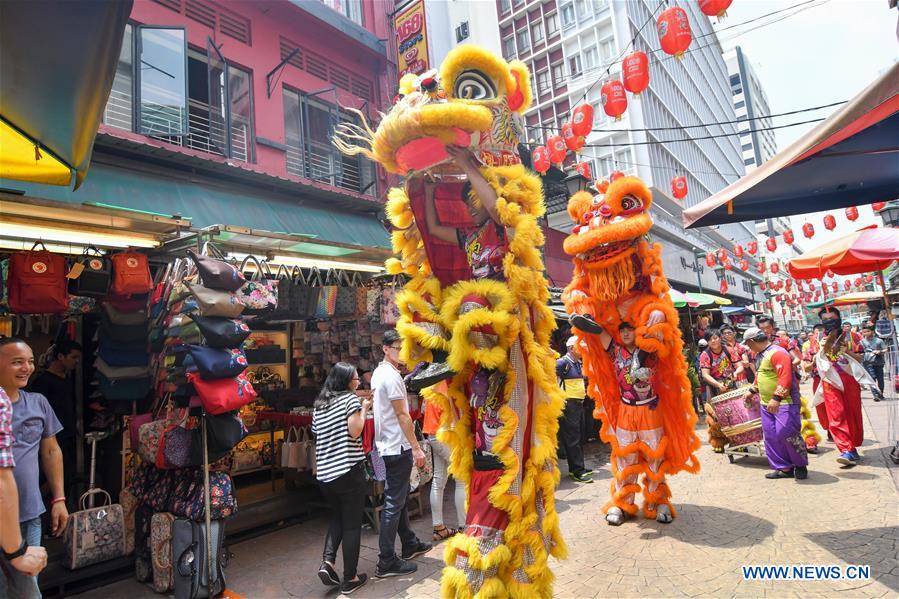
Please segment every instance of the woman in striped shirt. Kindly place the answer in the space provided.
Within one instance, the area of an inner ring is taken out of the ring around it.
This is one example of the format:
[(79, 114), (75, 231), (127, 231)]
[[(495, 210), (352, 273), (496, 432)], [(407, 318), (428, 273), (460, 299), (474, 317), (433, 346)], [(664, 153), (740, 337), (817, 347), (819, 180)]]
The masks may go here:
[[(360, 549), (362, 520), (366, 491), (364, 468), (365, 457), (360, 436), (372, 401), (366, 399), (361, 401), (354, 392), (359, 385), (359, 376), (354, 366), (343, 361), (333, 366), (314, 405), (312, 429), (316, 440), (316, 476), (323, 493), (331, 508), (330, 522), (325, 541), (322, 564), (318, 575), (326, 586), (340, 586), (343, 593), (348, 594), (365, 584), (368, 576), (356, 573)], [(334, 567), (337, 549), (343, 543), (343, 559), (344, 575), (342, 585)]]

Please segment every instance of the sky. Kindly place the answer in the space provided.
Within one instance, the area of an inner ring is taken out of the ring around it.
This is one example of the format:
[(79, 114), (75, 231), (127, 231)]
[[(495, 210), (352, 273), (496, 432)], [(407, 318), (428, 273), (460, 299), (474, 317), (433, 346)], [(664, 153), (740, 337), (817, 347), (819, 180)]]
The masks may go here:
[[(754, 68), (768, 96), (771, 112), (775, 114), (850, 99), (885, 72), (899, 58), (899, 42), (897, 38), (897, 10), (888, 8), (887, 0), (817, 0), (806, 9), (779, 22), (742, 33), (755, 25), (789, 15), (791, 11), (765, 18), (756, 23), (721, 31), (719, 35), (724, 51), (739, 44)], [(846, 219), (843, 210), (833, 212), (838, 224), (833, 232), (826, 231), (823, 225), (824, 212), (791, 217), (796, 238), (805, 241), (799, 232), (803, 222), (812, 222), (816, 231), (814, 238), (804, 247), (812, 247), (866, 225), (882, 223), (869, 206), (859, 206), (860, 218), (853, 223)], [(768, 0), (735, 0), (718, 28), (731, 26), (797, 4), (803, 0), (772, 1)], [(811, 124), (775, 130), (779, 150), (783, 149), (815, 125)], [(777, 125), (827, 116), (839, 107), (787, 116), (775, 119)]]

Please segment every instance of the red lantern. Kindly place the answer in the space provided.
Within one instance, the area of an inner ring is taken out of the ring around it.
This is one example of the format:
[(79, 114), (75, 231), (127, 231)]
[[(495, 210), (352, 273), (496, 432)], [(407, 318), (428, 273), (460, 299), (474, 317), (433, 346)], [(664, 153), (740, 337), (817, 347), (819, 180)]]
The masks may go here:
[(825, 228), (830, 231), (836, 228), (836, 222), (834, 216), (830, 214), (826, 214), (823, 220)]
[(725, 257), (724, 261), (722, 263), (725, 269), (729, 271), (732, 270), (733, 265), (728, 257)]
[(788, 230), (784, 231), (783, 236), (785, 243), (789, 244), (793, 244), (795, 240), (795, 238), (792, 229), (786, 229)]
[(838, 290), (838, 283), (835, 281), (833, 281), (831, 287), (833, 292), (836, 293)]
[(806, 238), (811, 239), (814, 235), (815, 231), (813, 225), (810, 223), (804, 223), (802, 227), (803, 234)]
[(848, 220), (852, 221), (856, 221), (859, 217), (859, 213), (857, 207), (852, 206), (845, 208), (845, 214)]
[(699, 0), (699, 7), (701, 11), (704, 14), (708, 16), (716, 16), (720, 21), (726, 14), (726, 10), (731, 4), (733, 0)]
[(758, 250), (758, 245), (756, 241), (750, 241), (747, 245), (747, 249), (750, 255), (756, 255), (756, 254)]
[(594, 115), (594, 110), (592, 105), (588, 104), (580, 104), (573, 111), (571, 125), (575, 134), (582, 137), (586, 137), (592, 130)]
[(682, 199), (686, 196), (688, 192), (687, 183), (685, 177), (681, 176), (677, 176), (672, 179), (671, 184), (672, 193), (676, 199)]
[(796, 282), (797, 286), (797, 289), (801, 292), (805, 291), (804, 290), (804, 285), (802, 281), (800, 280)]
[(564, 140), (561, 136), (552, 136), (547, 141), (547, 148), (549, 153), (549, 157), (552, 163), (560, 165), (564, 161), (567, 154), (567, 147)]
[(738, 258), (742, 258), (744, 255), (744, 250), (742, 246), (741, 245), (737, 245), (733, 247), (733, 251), (734, 255)]
[(766, 272), (766, 266), (764, 262), (760, 261), (757, 265), (757, 273), (762, 274)]
[(886, 202), (875, 202), (870, 205), (875, 213), (881, 211), (886, 206)]
[(595, 188), (600, 194), (605, 194), (608, 188), (610, 183), (607, 179), (600, 179), (595, 184)]
[(671, 7), (662, 12), (657, 21), (657, 30), (662, 50), (668, 54), (681, 57), (690, 45), (692, 37), (689, 21), (686, 13), (681, 7)]
[(828, 269), (825, 274), (825, 276), (829, 278), (833, 278), (835, 276), (832, 270)]
[(869, 273), (868, 273), (864, 275), (864, 282), (868, 284), (872, 283), (873, 279), (873, 276)]
[(773, 262), (770, 266), (770, 271), (773, 275), (778, 273), (780, 269), (779, 264), (778, 262)]
[(749, 267), (749, 261), (745, 259), (741, 259), (739, 263), (740, 269), (743, 271), (747, 271)]
[(727, 281), (724, 279), (722, 279), (719, 286), (719, 290), (721, 294), (727, 294), (729, 287)]
[(582, 162), (577, 163), (575, 168), (577, 173), (589, 180), (593, 179), (589, 163)]
[(856, 287), (860, 287), (862, 284), (862, 279), (861, 277), (857, 277), (853, 282)]
[(851, 282), (847, 279), (848, 280), (844, 280), (844, 289), (847, 291), (851, 289)]
[(624, 113), (627, 108), (627, 99), (624, 86), (618, 79), (613, 79), (606, 82), (601, 88), (601, 101), (604, 110), (607, 115), (616, 119), (620, 119), (620, 116)]
[(626, 56), (622, 61), (623, 83), (626, 90), (636, 95), (638, 95), (647, 88), (649, 81), (649, 71), (647, 55), (641, 51), (637, 51)]
[(614, 183), (617, 180), (625, 176), (623, 172), (617, 170), (610, 173), (609, 178), (610, 182)]
[(713, 252), (707, 252), (705, 257), (707, 266), (714, 268), (716, 265), (716, 261), (715, 256)]
[(577, 152), (584, 147), (585, 138), (575, 134), (570, 123), (566, 123), (562, 125), (561, 132), (562, 137), (564, 140), (567, 148), (573, 152)]
[(549, 170), (551, 164), (547, 148), (543, 146), (539, 146), (533, 150), (532, 161), (534, 168), (538, 173), (543, 174)]
[(728, 258), (726, 250), (722, 248), (717, 251), (716, 255), (719, 262), (723, 265), (724, 263)]
[(767, 250), (771, 252), (772, 252), (776, 251), (777, 247), (777, 245), (776, 238), (772, 237), (768, 237), (765, 242)]
[(760, 281), (758, 285), (760, 290), (763, 292), (766, 291), (767, 288), (767, 284), (764, 282), (766, 281)]

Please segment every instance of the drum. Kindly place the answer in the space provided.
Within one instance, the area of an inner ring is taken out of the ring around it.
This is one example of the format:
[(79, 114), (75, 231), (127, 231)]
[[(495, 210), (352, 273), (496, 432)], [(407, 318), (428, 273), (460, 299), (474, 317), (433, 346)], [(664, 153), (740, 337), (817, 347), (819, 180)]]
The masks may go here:
[(761, 410), (760, 399), (758, 393), (748, 394), (748, 385), (738, 389), (726, 392), (714, 397), (710, 401), (723, 434), (728, 438), (729, 445), (732, 447), (761, 442), (763, 438), (763, 434), (761, 426)]

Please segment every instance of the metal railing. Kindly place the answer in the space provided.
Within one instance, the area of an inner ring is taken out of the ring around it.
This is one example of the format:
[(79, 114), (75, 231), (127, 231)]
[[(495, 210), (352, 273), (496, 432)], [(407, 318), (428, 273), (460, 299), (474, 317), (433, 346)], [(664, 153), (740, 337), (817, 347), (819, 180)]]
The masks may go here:
[(294, 147), (290, 147), (286, 150), (287, 172), (291, 175), (312, 179), (359, 193), (370, 195), (375, 195), (375, 185), (368, 186), (374, 179), (373, 166), (371, 162), (362, 158), (344, 156), (331, 146), (318, 142), (310, 141), (308, 149)]

